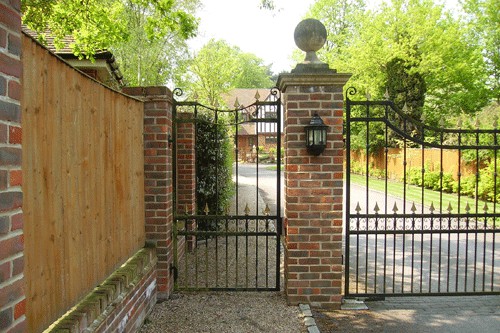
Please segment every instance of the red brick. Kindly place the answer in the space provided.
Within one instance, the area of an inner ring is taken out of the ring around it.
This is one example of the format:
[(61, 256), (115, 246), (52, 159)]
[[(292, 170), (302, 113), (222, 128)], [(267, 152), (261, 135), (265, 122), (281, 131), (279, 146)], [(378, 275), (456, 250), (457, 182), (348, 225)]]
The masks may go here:
[(9, 126), (9, 143), (12, 144), (21, 144), (22, 142), (22, 131), (21, 127), (15, 126)]
[(12, 276), (16, 276), (21, 274), (22, 272), (23, 274), (24, 266), (24, 256), (22, 256), (17, 258), (12, 261)]
[[(0, 96), (6, 96), (7, 92), (7, 81), (4, 77), (0, 75)], [(1, 32), (1, 27), (0, 29), (0, 34)], [(1, 40), (1, 35), (0, 38)]]
[(0, 27), (0, 48), (6, 48), (7, 44), (7, 32), (4, 28)]
[(11, 278), (11, 263), (12, 262), (8, 261), (0, 265), (0, 284), (7, 280)]
[(23, 214), (21, 213), (17, 214), (16, 214), (11, 217), (11, 225), (12, 231), (23, 229), (24, 223)]
[(21, 115), (20, 106), (16, 104), (0, 100), (0, 120), (11, 121), (20, 123)]
[(19, 83), (13, 80), (10, 80), (8, 84), (8, 96), (13, 99), (16, 100), (20, 101), (21, 97), (22, 87)]
[(14, 283), (7, 284), (2, 288), (0, 290), (0, 298), (3, 302), (1, 303), (6, 304), (7, 304), (15, 301), (23, 297), (23, 289), (24, 283), (22, 279), (20, 279), (13, 282)]
[(15, 191), (12, 192), (1, 192), (0, 195), (0, 212), (3, 212), (16, 209), (21, 207), (22, 205), (22, 192)]
[(22, 316), (25, 315), (26, 311), (26, 299), (23, 300), (15, 305), (14, 310), (14, 320), (16, 320)]
[(22, 55), (21, 54), (21, 41), (20, 37), (17, 36), (12, 34), (9, 34), (8, 37), (8, 51), (12, 54), (18, 56)]
[(20, 78), (22, 73), (22, 66), (20, 60), (15, 59), (8, 56), (3, 53), (0, 53), (0, 72), (13, 77)]
[(12, 29), (12, 31), (20, 32), (21, 30), (21, 24), (20, 13), (2, 2), (1, 4), (0, 2), (0, 22), (2, 22), (7, 28)]

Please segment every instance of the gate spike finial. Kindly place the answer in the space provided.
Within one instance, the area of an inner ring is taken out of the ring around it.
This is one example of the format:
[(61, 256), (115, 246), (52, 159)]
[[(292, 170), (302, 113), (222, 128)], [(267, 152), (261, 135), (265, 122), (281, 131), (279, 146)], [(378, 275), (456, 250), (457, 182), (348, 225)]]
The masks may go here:
[(366, 98), (368, 102), (369, 101), (371, 100), (371, 95), (368, 91), (366, 94)]
[(476, 116), (475, 122), (474, 126), (475, 124), (475, 126), (477, 130), (480, 126), (480, 122), (479, 117)]
[(256, 101), (259, 101), (260, 97), (259, 91), (257, 89), (255, 96), (254, 97)]
[(402, 110), (404, 113), (408, 113), (409, 109), (407, 104), (406, 101), (402, 109)]
[(435, 208), (433, 203), (432, 201), (429, 209), (429, 210), (431, 213), (432, 214), (435, 210)]
[(224, 211), (225, 215), (229, 215), (229, 207), (230, 206), (226, 205)]
[(414, 215), (417, 209), (415, 205), (415, 201), (414, 203), (413, 201), (411, 209), (409, 210), (411, 210)]
[(486, 214), (488, 210), (489, 209), (487, 204), (486, 202), (483, 208), (483, 210)]
[(442, 116), (439, 122), (439, 127), (444, 128), (445, 124), (444, 119)]
[(450, 214), (451, 213), (453, 209), (451, 205), (451, 203), (450, 201), (447, 209), (447, 210)]
[(204, 209), (205, 216), (206, 215), (208, 215), (210, 211), (208, 205), (208, 203), (206, 203)]
[(234, 103), (234, 107), (237, 108), (241, 107), (240, 106), (240, 104), (237, 96)]
[(493, 119), (494, 119), (493, 123), (493, 127), (496, 129), (498, 126), (498, 117), (496, 114)]
[(459, 118), (457, 124), (457, 126), (459, 129), (462, 128), (462, 118)]
[(249, 207), (247, 202), (244, 210), (246, 216), (248, 216), (250, 212), (250, 208)]
[(269, 216), (270, 214), (270, 209), (268, 204), (266, 204), (266, 206), (264, 210), (263, 211), (264, 215)]
[(377, 202), (376, 203), (374, 209), (375, 213), (378, 214), (378, 213), (380, 210), (380, 209)]
[(198, 95), (196, 91), (195, 91), (193, 95), (193, 100), (196, 101), (197, 101), (199, 96)]
[(395, 215), (398, 211), (398, 209), (397, 204), (398, 203), (394, 202), (394, 205), (392, 210), (394, 213)]
[(361, 209), (360, 204), (359, 206), (359, 201), (356, 206), (355, 210), (357, 213), (358, 215), (360, 213)]
[(384, 98), (387, 100), (389, 100), (390, 96), (387, 87), (384, 94)]
[(467, 214), (469, 214), (471, 209), (470, 204), (469, 206), (469, 202), (467, 202), (466, 205), (465, 210)]
[(214, 108), (217, 108), (215, 109), (219, 108), (220, 105), (219, 104), (218, 100), (215, 100), (214, 105), (213, 104)]

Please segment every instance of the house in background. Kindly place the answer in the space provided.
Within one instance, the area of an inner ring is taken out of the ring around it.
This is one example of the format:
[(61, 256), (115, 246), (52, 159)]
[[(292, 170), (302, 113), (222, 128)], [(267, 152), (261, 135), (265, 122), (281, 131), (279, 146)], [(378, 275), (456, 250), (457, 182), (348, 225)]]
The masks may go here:
[[(48, 50), (66, 61), (68, 64), (107, 86), (119, 90), (124, 86), (123, 76), (119, 69), (119, 67), (114, 56), (110, 51), (105, 50), (95, 53), (93, 61), (86, 59), (80, 59), (72, 53), (71, 44), (74, 43), (73, 37), (69, 36), (65, 37), (63, 41), (65, 46), (61, 49), (57, 50), (54, 44), (54, 39), (48, 32), (45, 38), (47, 42), (45, 46)], [(23, 26), (22, 29), (24, 32), (35, 40), (39, 39), (38, 33)]]
[[(245, 161), (250, 161), (255, 154), (257, 147), (264, 147), (264, 151), (268, 151), (272, 148), (278, 149), (277, 142), (278, 124), (270, 122), (251, 122), (255, 115), (251, 114), (256, 109), (250, 108), (243, 110), (240, 121), (245, 122), (240, 125), (236, 134), (238, 153), (238, 159)], [(276, 101), (277, 96), (271, 94), (271, 89), (244, 89), (240, 88), (231, 90), (224, 98), (228, 108), (233, 109), (236, 99), (241, 106), (246, 107), (256, 102), (257, 93), (260, 101)], [(266, 105), (261, 108), (256, 116), (258, 119), (267, 118), (277, 119), (276, 108)], [(284, 138), (283, 127), (283, 107), (281, 107), (281, 139), (282, 143)]]

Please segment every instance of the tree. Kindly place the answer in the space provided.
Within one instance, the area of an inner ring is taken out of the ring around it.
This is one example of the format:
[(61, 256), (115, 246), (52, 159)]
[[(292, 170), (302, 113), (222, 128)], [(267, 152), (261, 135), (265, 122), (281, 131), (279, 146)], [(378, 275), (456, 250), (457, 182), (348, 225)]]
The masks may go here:
[[(340, 32), (340, 37), (335, 37), (334, 48), (324, 50), (323, 55), (333, 67), (340, 71), (353, 73), (350, 83), (360, 91), (367, 91), (375, 98), (381, 98), (387, 87), (388, 77), (387, 66), (395, 59), (400, 59), (404, 65), (406, 73), (411, 76), (417, 73), (425, 80), (426, 90), (423, 112), (428, 120), (435, 123), (444, 115), (466, 113), (473, 113), (485, 105), (486, 88), (486, 75), (484, 63), (478, 43), (471, 39), (467, 27), (444, 10), (442, 5), (437, 5), (431, 0), (395, 0), (390, 3), (382, 3), (379, 9), (363, 11), (361, 1), (358, 10), (348, 9), (343, 6), (348, 0), (321, 0), (316, 3), (311, 11), (317, 15), (330, 12), (335, 14), (329, 15), (332, 19), (328, 29), (330, 35)], [(346, 13), (350, 13), (349, 19), (345, 22)], [(358, 23), (349, 25), (349, 21)]]
[(222, 105), (223, 101), (221, 96), (234, 88), (269, 88), (272, 84), (269, 66), (264, 66), (261, 59), (252, 54), (244, 53), (237, 47), (229, 45), (226, 41), (211, 39), (187, 64), (185, 76), (181, 78), (177, 85), (186, 87), (188, 91), (195, 92), (200, 102), (205, 103), (211, 106), (218, 105)]
[(109, 49), (113, 46), (128, 40), (132, 33), (129, 29), (130, 9), (134, 7), (140, 8), (148, 15), (141, 26), (145, 35), (151, 40), (164, 37), (173, 32), (177, 32), (184, 40), (194, 35), (197, 25), (195, 17), (178, 7), (177, 1), (171, 0), (157, 0), (153, 1), (137, 0), (22, 0), (23, 23), (40, 34), (43, 40), (44, 33), (48, 30), (55, 39), (55, 47), (63, 47), (62, 41), (65, 36), (72, 35), (76, 42), (71, 46), (75, 55), (92, 59), (96, 52), (105, 49)]
[(355, 39), (360, 29), (360, 22), (358, 19), (366, 9), (364, 0), (318, 0), (311, 9), (308, 15), (321, 21), (326, 27), (328, 34), (326, 45), (320, 53), (324, 56), (326, 62), (335, 67), (339, 61), (347, 61), (348, 54), (346, 54), (347, 48)]
[(426, 86), (425, 81), (421, 74), (417, 72), (411, 73), (411, 69), (401, 58), (394, 58), (386, 65), (387, 79), (385, 86), (387, 87), (387, 91), (390, 100), (394, 102), (397, 107), (402, 110), (406, 108), (408, 116), (416, 120), (420, 120), (425, 100)]
[(264, 65), (262, 59), (251, 53), (241, 53), (237, 55), (237, 65), (239, 74), (234, 83), (235, 88), (270, 88), (274, 85), (271, 79), (272, 73), (270, 65)]
[[(165, 29), (160, 33), (149, 33), (147, 29), (148, 23), (151, 17), (151, 4), (147, 2), (139, 2), (128, 0), (124, 5), (129, 39), (110, 47), (116, 56), (127, 85), (164, 85), (175, 78), (174, 71), (180, 67), (180, 63), (186, 60), (188, 53), (187, 38), (193, 36), (195, 27), (191, 32), (184, 32), (173, 29)], [(181, 11), (191, 15), (199, 5), (199, 0), (185, 0), (177, 3), (171, 8), (176, 11)]]
[(471, 28), (474, 38), (479, 41), (482, 48), (485, 59), (488, 76), (487, 84), (490, 89), (492, 97), (500, 104), (500, 2), (496, 0), (465, 0), (463, 3), (463, 9), (468, 15), (466, 18)]

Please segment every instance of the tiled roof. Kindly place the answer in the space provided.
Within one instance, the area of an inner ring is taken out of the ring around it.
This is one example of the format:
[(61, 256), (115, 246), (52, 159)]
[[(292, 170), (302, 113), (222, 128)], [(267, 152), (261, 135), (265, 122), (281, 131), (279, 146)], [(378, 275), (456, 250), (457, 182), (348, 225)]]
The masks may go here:
[[(62, 41), (65, 46), (61, 49), (56, 49), (54, 42), (54, 38), (52, 34), (48, 30), (44, 33), (46, 42), (45, 47), (51, 51), (55, 53), (60, 54), (68, 53), (73, 54), (73, 52), (70, 46), (71, 44), (75, 43), (74, 37), (70, 36), (65, 36)], [(23, 25), (21, 30), (34, 39), (38, 40), (40, 36), (37, 32), (30, 29)]]
[(237, 97), (240, 105), (247, 106), (254, 103), (256, 101), (255, 96), (257, 91), (260, 96), (259, 101), (265, 101), (270, 94), (270, 89), (254, 89), (238, 88), (230, 91), (227, 95), (223, 96), (224, 100), (226, 104), (230, 109), (234, 108), (234, 104)]

